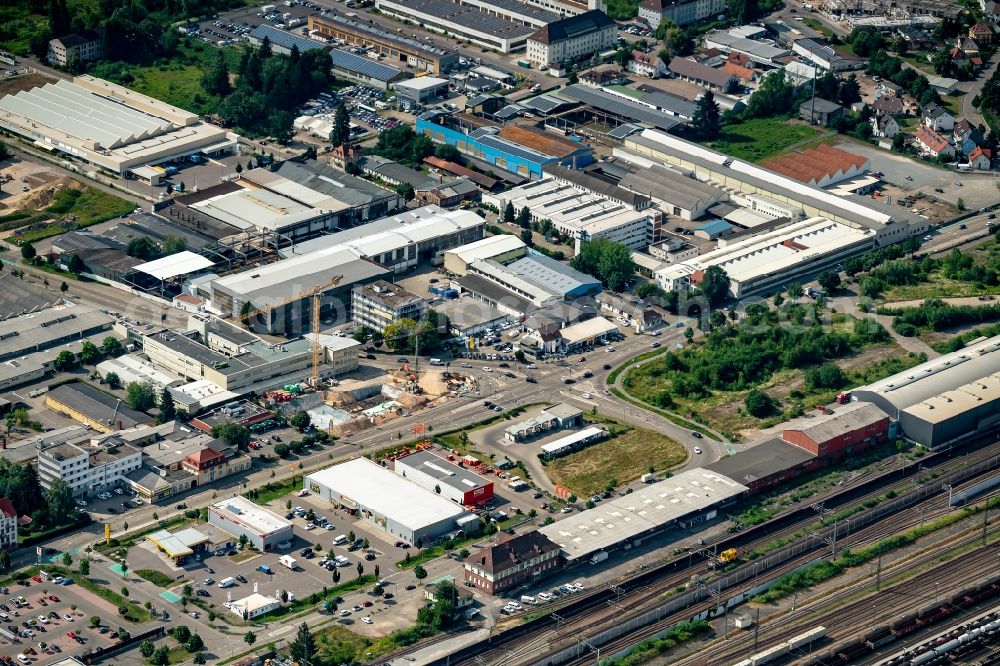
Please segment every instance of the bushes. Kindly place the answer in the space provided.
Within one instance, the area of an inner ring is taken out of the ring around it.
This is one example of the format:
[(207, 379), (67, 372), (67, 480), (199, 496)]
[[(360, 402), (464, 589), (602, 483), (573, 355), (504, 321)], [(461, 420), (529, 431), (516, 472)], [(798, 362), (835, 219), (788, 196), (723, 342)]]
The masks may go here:
[(136, 575), (150, 582), (159, 587), (169, 587), (174, 580), (170, 577), (157, 570), (149, 569), (141, 569), (135, 571)]
[(967, 324), (985, 323), (1000, 320), (1000, 304), (981, 306), (965, 306), (949, 305), (938, 299), (927, 299), (920, 307), (900, 309), (879, 308), (879, 314), (894, 315), (893, 329), (899, 334), (912, 337), (922, 330), (940, 331)]

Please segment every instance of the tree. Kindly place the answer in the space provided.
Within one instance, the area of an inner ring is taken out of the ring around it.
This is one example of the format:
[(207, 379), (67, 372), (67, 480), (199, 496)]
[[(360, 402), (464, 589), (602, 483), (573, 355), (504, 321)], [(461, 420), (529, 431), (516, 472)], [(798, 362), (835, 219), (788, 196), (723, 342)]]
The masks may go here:
[(185, 597), (189, 597), (193, 595), (194, 591), (192, 584), (185, 584), (182, 589), (182, 595)]
[(10, 553), (7, 551), (0, 551), (0, 572), (6, 573), (10, 570), (12, 563)]
[(836, 290), (841, 285), (841, 279), (839, 273), (832, 271), (826, 271), (818, 276), (817, 280), (820, 286), (825, 290), (829, 292)]
[(111, 388), (115, 389), (120, 388), (120, 377), (114, 372), (110, 370), (105, 377), (105, 381)]
[(456, 162), (461, 159), (461, 152), (453, 145), (444, 143), (436, 145), (434, 154), (438, 158), (449, 161)]
[(159, 403), (160, 413), (158, 419), (159, 423), (166, 423), (175, 420), (177, 415), (175, 403), (172, 395), (168, 388), (164, 387), (160, 395)]
[(140, 652), (144, 658), (148, 659), (151, 658), (156, 649), (154, 644), (149, 640), (144, 640), (140, 642), (139, 647)]
[(174, 638), (176, 640), (180, 643), (184, 643), (188, 641), (191, 636), (191, 630), (187, 626), (179, 625), (170, 632)]
[(756, 389), (752, 389), (745, 398), (744, 403), (748, 413), (757, 418), (763, 418), (769, 415), (773, 411), (774, 407), (773, 401), (769, 395), (762, 391)]
[(419, 564), (414, 567), (413, 571), (414, 575), (417, 580), (422, 580), (427, 577), (427, 571)]
[(531, 210), (525, 205), (518, 213), (515, 220), (516, 224), (523, 229), (529, 229), (531, 225)]
[(256, 641), (257, 637), (255, 633), (251, 631), (249, 631), (244, 634), (243, 639), (245, 643), (252, 646)]
[(796, 96), (794, 88), (790, 83), (785, 71), (781, 69), (776, 69), (766, 74), (757, 90), (750, 98), (749, 105), (744, 113), (746, 117), (751, 118), (770, 117), (787, 113), (796, 103)]
[(216, 438), (221, 438), (230, 446), (245, 449), (249, 443), (251, 438), (251, 434), (249, 430), (243, 426), (230, 422), (223, 423), (214, 425), (211, 430), (211, 435)]
[(583, 243), (580, 252), (571, 262), (572, 267), (597, 278), (609, 289), (613, 291), (621, 291), (634, 276), (635, 266), (631, 258), (631, 250), (623, 244), (604, 239), (597, 239)]
[[(78, 570), (80, 574), (85, 576), (90, 574), (90, 561), (86, 558), (82, 558), (79, 563)], [(2, 559), (1, 555), (0, 559)]]
[(839, 103), (845, 106), (849, 106), (861, 100), (860, 85), (856, 75), (852, 73), (848, 78), (840, 83), (837, 96)]
[(788, 296), (793, 299), (797, 299), (802, 297), (804, 292), (803, 288), (801, 284), (797, 282), (793, 282), (788, 285), (787, 290)]
[(532, 231), (529, 229), (522, 229), (519, 235), (520, 240), (528, 247), (533, 247), (534, 243)]
[(53, 362), (54, 369), (59, 372), (64, 372), (70, 370), (76, 366), (77, 362), (76, 356), (71, 352), (67, 350), (64, 350), (59, 352), (59, 353)]
[(98, 347), (89, 341), (85, 341), (81, 346), (81, 349), (79, 355), (81, 362), (87, 365), (95, 364), (101, 357), (101, 353)]
[(75, 515), (75, 502), (70, 487), (61, 479), (57, 478), (53, 479), (45, 496), (46, 508), (50, 524), (56, 525), (65, 523), (67, 519)]
[(62, 564), (67, 568), (71, 566), (73, 561), (72, 556), (69, 552), (64, 552), (62, 559)]
[(700, 293), (704, 295), (710, 305), (714, 306), (725, 300), (728, 296), (730, 284), (729, 276), (723, 268), (717, 265), (713, 265), (706, 269), (701, 281), (698, 286)]
[(684, 332), (684, 336), (689, 344), (693, 341), (694, 337), (694, 331), (691, 327), (687, 327)]
[(713, 91), (707, 91), (697, 101), (691, 125), (701, 140), (712, 140), (718, 137), (720, 130), (720, 121), (721, 115), (720, 108), (714, 97)]
[(204, 647), (204, 642), (200, 635), (194, 632), (185, 644), (185, 649), (190, 653), (200, 652)]
[(235, 167), (235, 171), (237, 174), (241, 174), (244, 170), (244, 169), (241, 163), (237, 162), (237, 163)]
[(878, 52), (883, 51), (886, 45), (884, 37), (880, 31), (871, 27), (855, 28), (847, 38), (847, 41), (852, 44), (853, 50), (856, 55), (863, 58), (867, 58)]
[(156, 259), (160, 256), (161, 252), (160, 246), (154, 241), (147, 236), (131, 239), (126, 247), (126, 255), (147, 261)]
[(412, 201), (416, 195), (415, 190), (412, 184), (405, 182), (399, 182), (394, 189), (406, 202)]
[(613, 57), (614, 61), (620, 66), (622, 70), (626, 70), (632, 58), (632, 49), (626, 46), (618, 50)]
[(155, 650), (151, 661), (156, 666), (166, 666), (169, 664), (170, 652), (169, 648), (166, 646), (161, 646)]
[(333, 146), (340, 146), (350, 141), (350, 123), (349, 114), (344, 103), (342, 101), (337, 107), (334, 118), (333, 127), (329, 138), (330, 142)]
[(225, 53), (221, 48), (216, 52), (216, 56), (210, 68), (206, 70), (201, 80), (202, 85), (206, 92), (223, 97), (229, 94), (231, 91), (228, 66), (226, 59)]
[[(208, 661), (204, 652), (199, 652), (194, 655), (193, 659), (193, 663), (198, 665), (203, 665)], [(212, 615), (212, 613), (209, 614)]]
[(68, 283), (66, 281), (62, 281), (59, 288), (61, 292), (65, 294), (68, 291), (69, 287)]
[(86, 269), (85, 264), (79, 256), (74, 254), (70, 258), (67, 267), (70, 272), (76, 275), (83, 273)]
[(293, 661), (301, 663), (314, 663), (313, 660), (316, 650), (314, 637), (307, 624), (303, 622), (298, 628), (297, 633), (295, 638), (289, 646), (289, 654)]
[(149, 381), (140, 382), (130, 382), (126, 388), (125, 402), (131, 408), (138, 411), (147, 411), (156, 405), (156, 399), (155, 386)]
[(301, 432), (303, 432), (312, 424), (308, 413), (302, 410), (295, 413), (289, 420), (289, 424)]
[(118, 356), (124, 353), (124, 349), (118, 339), (109, 335), (104, 338), (101, 345), (101, 350), (104, 355), (111, 357)]
[(515, 219), (515, 211), (512, 202), (508, 201), (503, 211), (503, 222), (509, 224), (514, 223)]
[(360, 579), (364, 572), (364, 565), (360, 560), (356, 565), (356, 569), (358, 577)]
[(21, 254), (22, 258), (29, 261), (33, 259), (36, 255), (36, 251), (34, 247), (31, 243), (24, 243), (21, 247)]
[(685, 55), (689, 54), (692, 48), (693, 44), (690, 34), (684, 29), (680, 27), (670, 19), (661, 19), (654, 33), (654, 37), (658, 40), (663, 42), (667, 55), (667, 60), (676, 55)]
[(818, 367), (809, 369), (806, 373), (806, 384), (810, 389), (823, 388), (840, 388), (846, 381), (846, 377), (843, 371), (840, 367), (833, 363), (824, 363)]
[(743, 25), (751, 23), (757, 18), (758, 12), (758, 4), (757, 0), (727, 0), (727, 6), (730, 17), (735, 21), (737, 25)]

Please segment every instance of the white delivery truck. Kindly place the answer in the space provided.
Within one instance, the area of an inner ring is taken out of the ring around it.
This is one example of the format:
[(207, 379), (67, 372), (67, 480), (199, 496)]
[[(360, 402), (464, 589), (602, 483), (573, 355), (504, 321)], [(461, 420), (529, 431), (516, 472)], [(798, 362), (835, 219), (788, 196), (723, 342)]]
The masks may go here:
[(279, 559), (279, 563), (284, 566), (290, 569), (294, 570), (298, 568), (297, 560), (293, 557), (289, 555), (282, 555)]
[(520, 603), (528, 605), (537, 605), (537, 601), (534, 596), (526, 595), (522, 595), (520, 598)]
[(226, 588), (231, 587), (236, 585), (236, 580), (232, 577), (227, 577), (219, 582), (218, 585), (219, 588)]
[(342, 545), (347, 543), (348, 539), (347, 535), (341, 534), (334, 539), (333, 544), (337, 546)]
[(590, 564), (594, 565), (604, 561), (608, 559), (609, 555), (606, 551), (600, 551), (591, 556), (590, 560)]

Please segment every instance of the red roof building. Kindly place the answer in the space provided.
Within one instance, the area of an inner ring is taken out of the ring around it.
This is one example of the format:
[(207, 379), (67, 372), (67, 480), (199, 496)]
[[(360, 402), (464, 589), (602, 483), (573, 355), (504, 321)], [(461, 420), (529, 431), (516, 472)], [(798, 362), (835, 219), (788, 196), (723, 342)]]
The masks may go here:
[(765, 161), (762, 166), (803, 183), (823, 187), (860, 175), (870, 167), (870, 161), (866, 158), (826, 144), (821, 144), (813, 148)]
[(797, 420), (800, 427), (784, 429), (782, 439), (817, 456), (829, 458), (839, 457), (860, 451), (886, 441), (888, 437), (890, 421), (889, 415), (873, 403), (859, 402), (852, 402), (845, 405), (837, 405), (834, 410), (823, 411), (820, 415)]

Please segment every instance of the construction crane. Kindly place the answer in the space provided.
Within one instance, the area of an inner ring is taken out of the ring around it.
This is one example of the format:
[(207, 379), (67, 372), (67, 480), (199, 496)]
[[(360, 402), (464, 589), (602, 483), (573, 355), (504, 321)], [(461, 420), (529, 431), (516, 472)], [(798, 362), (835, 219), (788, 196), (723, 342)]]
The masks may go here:
[(315, 387), (319, 385), (319, 367), (322, 356), (322, 347), (319, 341), (320, 325), (321, 321), (320, 310), (322, 293), (339, 284), (343, 278), (342, 274), (327, 282), (300, 293), (290, 296), (268, 305), (241, 313), (240, 317), (244, 324), (249, 328), (250, 319), (258, 315), (268, 314), (275, 309), (296, 301), (308, 298), (312, 299), (311, 309), (312, 357), (312, 366), (310, 380), (310, 384)]

